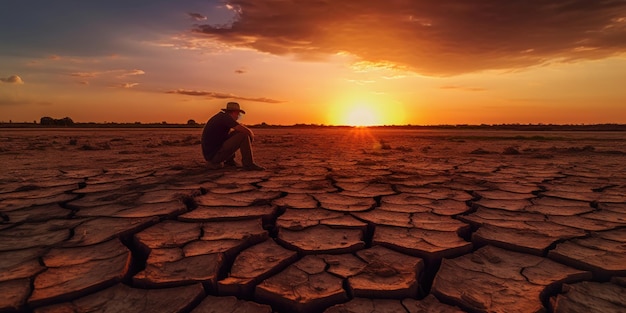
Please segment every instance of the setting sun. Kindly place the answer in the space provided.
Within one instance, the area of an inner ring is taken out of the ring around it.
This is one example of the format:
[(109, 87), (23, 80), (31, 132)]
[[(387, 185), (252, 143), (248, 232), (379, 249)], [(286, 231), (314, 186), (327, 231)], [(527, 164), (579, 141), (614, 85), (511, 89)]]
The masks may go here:
[(375, 126), (384, 125), (401, 124), (404, 122), (403, 111), (400, 107), (380, 102), (374, 102), (362, 100), (349, 102), (344, 105), (339, 105), (335, 107), (328, 112), (329, 116), (329, 122), (334, 125), (361, 126)]
[(368, 107), (362, 106), (356, 106), (347, 112), (346, 119), (346, 124), (352, 126), (371, 126), (380, 124), (379, 115), (375, 111)]

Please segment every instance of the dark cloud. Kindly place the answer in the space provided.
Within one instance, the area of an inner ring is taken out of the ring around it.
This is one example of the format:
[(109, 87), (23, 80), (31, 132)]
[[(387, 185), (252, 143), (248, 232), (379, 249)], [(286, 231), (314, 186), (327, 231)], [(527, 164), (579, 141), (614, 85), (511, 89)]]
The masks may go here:
[(105, 75), (117, 75), (116, 78), (123, 79), (128, 77), (133, 76), (145, 75), (145, 71), (138, 69), (131, 70), (111, 70), (103, 71), (81, 72), (76, 72), (68, 73), (69, 76), (80, 78), (93, 78)]
[(245, 74), (247, 71), (243, 69), (238, 69), (234, 71), (236, 72), (234, 73), (239, 74)]
[(283, 102), (283, 101), (262, 97), (255, 98), (238, 96), (233, 94), (205, 91), (188, 90), (182, 89), (175, 90), (165, 92), (171, 94), (179, 94), (191, 96), (195, 96), (206, 97), (210, 99), (228, 99), (249, 101), (269, 103), (279, 103)]
[(201, 14), (197, 13), (188, 13), (189, 16), (193, 19), (197, 21), (200, 21), (207, 20), (207, 17)]
[(12, 84), (24, 84), (23, 80), (19, 76), (15, 75), (13, 75), (6, 78), (0, 78), (0, 82)]
[(566, 0), (554, 1), (538, 0), (516, 1), (488, 0), (388, 0), (305, 1), (233, 0), (228, 4), (239, 16), (229, 29), (219, 25), (201, 25), (194, 29), (212, 39), (236, 46), (246, 47), (278, 55), (292, 55), (306, 59), (318, 59), (330, 54), (347, 52), (369, 62), (390, 62), (419, 73), (430, 75), (451, 75), (490, 69), (515, 69), (556, 61), (570, 61), (605, 58), (626, 52), (626, 0)]

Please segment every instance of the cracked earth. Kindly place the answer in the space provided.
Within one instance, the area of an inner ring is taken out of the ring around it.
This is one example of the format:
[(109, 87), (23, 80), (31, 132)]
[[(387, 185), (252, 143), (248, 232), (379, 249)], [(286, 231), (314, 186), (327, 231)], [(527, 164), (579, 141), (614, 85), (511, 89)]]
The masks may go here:
[(151, 130), (87, 129), (3, 130), (0, 136), (0, 312), (322, 312), (623, 312), (626, 307), (626, 140), (621, 133), (581, 132), (516, 132), (430, 131), (378, 129), (285, 129), (256, 129), (255, 157), (268, 171), (248, 172), (233, 168), (213, 171), (205, 169), (199, 146), (200, 129), (155, 129)]

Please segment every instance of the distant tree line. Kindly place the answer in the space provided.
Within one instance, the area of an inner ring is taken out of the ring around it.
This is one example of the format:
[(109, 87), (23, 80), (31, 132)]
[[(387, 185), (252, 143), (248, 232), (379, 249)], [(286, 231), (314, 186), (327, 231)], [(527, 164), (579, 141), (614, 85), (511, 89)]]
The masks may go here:
[[(615, 131), (626, 132), (626, 124), (607, 123), (603, 124), (519, 124), (482, 124), (428, 125), (401, 125), (371, 126), (367, 128), (410, 129), (435, 129), (476, 130), (509, 130), (532, 131)], [(72, 127), (95, 128), (200, 128), (205, 125), (198, 123), (194, 120), (190, 119), (185, 123), (168, 123), (165, 121), (161, 122), (145, 123), (140, 122), (128, 123), (106, 122), (102, 123), (88, 122), (75, 122), (69, 117), (58, 119), (46, 116), (41, 118), (38, 125), (36, 120), (31, 123), (20, 122), (20, 123), (0, 121), (0, 128), (45, 127)], [(262, 123), (253, 125), (246, 125), (252, 128), (302, 128), (306, 129), (313, 128), (351, 128), (354, 126), (336, 126), (320, 124), (305, 124), (281, 125), (274, 125), (263, 122)]]
[(53, 126), (72, 126), (74, 125), (74, 121), (70, 118), (69, 117), (65, 117), (60, 119), (56, 119), (51, 117), (45, 116), (47, 117), (42, 117), (40, 120), (40, 125)]

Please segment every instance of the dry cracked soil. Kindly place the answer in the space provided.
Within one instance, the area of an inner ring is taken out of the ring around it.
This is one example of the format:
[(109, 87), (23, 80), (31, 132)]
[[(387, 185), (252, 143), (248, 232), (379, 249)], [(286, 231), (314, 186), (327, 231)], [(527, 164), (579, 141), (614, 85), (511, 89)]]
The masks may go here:
[(218, 313), (269, 312), (624, 312), (626, 308), (626, 137), (621, 133), (595, 132), (535, 132), (332, 128), (310, 129), (255, 129), (255, 158), (268, 170), (251, 172), (235, 168), (207, 170), (199, 150), (200, 129), (3, 129), (0, 135), (0, 312), (214, 312)]

